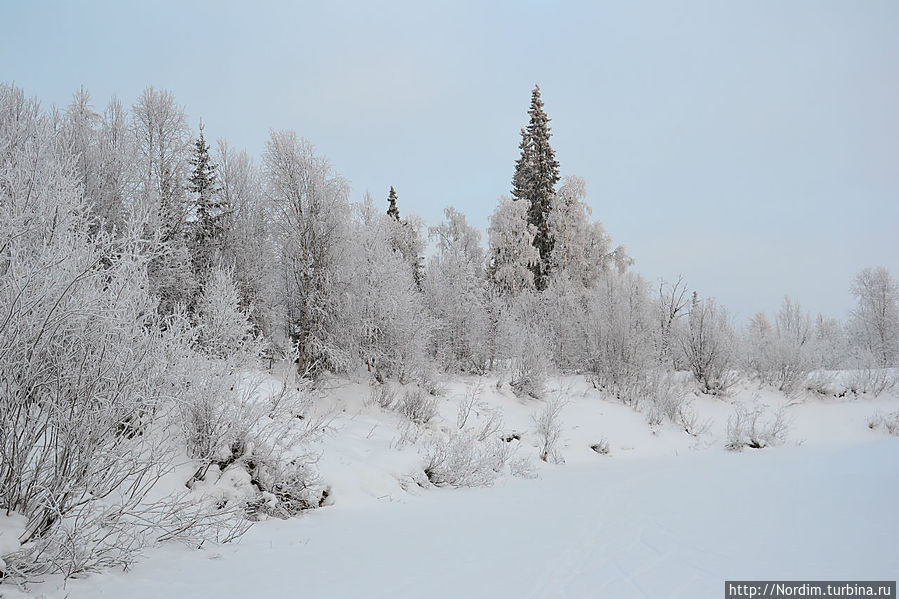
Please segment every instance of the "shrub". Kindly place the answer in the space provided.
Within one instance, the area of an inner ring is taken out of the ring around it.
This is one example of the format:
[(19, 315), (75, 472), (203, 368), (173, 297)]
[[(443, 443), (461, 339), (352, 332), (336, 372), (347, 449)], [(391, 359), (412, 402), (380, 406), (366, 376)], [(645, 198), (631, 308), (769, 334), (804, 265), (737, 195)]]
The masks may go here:
[(376, 405), (384, 409), (390, 409), (396, 401), (396, 392), (388, 385), (375, 383), (369, 392), (369, 396), (366, 402), (367, 405)]
[(867, 366), (863, 366), (851, 371), (848, 375), (845, 383), (848, 390), (856, 395), (863, 394), (869, 394), (875, 397), (892, 389), (897, 383), (897, 378), (892, 370), (883, 368), (876, 368)]
[(778, 409), (772, 416), (767, 413), (764, 405), (758, 404), (751, 408), (740, 405), (736, 407), (733, 415), (728, 419), (727, 428), (727, 449), (738, 451), (745, 447), (754, 448), (761, 448), (779, 445), (785, 442), (789, 427), (783, 408)]
[(421, 388), (415, 388), (406, 391), (403, 396), (400, 402), (400, 411), (413, 422), (417, 424), (426, 424), (438, 414), (437, 400), (433, 396), (426, 394)]
[(538, 448), (541, 460), (556, 463), (563, 463), (564, 459), (556, 448), (562, 436), (562, 426), (561, 413), (567, 402), (559, 397), (555, 397), (546, 401), (544, 407), (534, 418), (539, 443)]
[(868, 418), (867, 425), (873, 430), (882, 430), (893, 436), (899, 436), (899, 411), (891, 413), (885, 414), (876, 413)]
[(510, 456), (508, 445), (497, 439), (489, 443), (480, 442), (473, 434), (465, 432), (455, 432), (449, 438), (431, 444), (427, 452), (426, 476), (434, 485), (441, 486), (464, 487), (487, 486), (493, 483), (501, 473)]
[(610, 455), (610, 446), (608, 441), (606, 438), (602, 438), (599, 442), (592, 445), (590, 447), (592, 450), (601, 455)]
[(737, 379), (734, 369), (737, 359), (735, 336), (729, 316), (725, 308), (719, 306), (711, 299), (701, 300), (694, 294), (687, 325), (680, 335), (680, 344), (686, 361), (695, 379), (700, 385), (702, 392), (712, 394), (725, 394)]

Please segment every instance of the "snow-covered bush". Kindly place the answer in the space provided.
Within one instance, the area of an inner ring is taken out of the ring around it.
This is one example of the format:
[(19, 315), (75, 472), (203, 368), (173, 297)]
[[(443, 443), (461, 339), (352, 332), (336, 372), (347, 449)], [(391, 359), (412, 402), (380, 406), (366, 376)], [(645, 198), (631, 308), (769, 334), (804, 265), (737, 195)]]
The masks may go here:
[(426, 424), (435, 417), (438, 413), (437, 399), (420, 388), (414, 387), (405, 392), (399, 403), (400, 412), (416, 424)]
[(595, 288), (590, 291), (586, 331), (589, 354), (586, 367), (596, 385), (607, 390), (626, 404), (635, 405), (640, 399), (640, 390), (649, 369), (654, 363), (651, 339), (652, 329), (650, 306), (645, 282), (634, 273), (605, 272), (600, 278)]
[(241, 308), (239, 292), (233, 278), (233, 270), (218, 266), (212, 268), (197, 303), (198, 342), (204, 351), (219, 358), (242, 356), (246, 355), (248, 359), (257, 353), (251, 345), (251, 337), (250, 312)]
[(600, 441), (590, 446), (593, 451), (601, 455), (610, 455), (611, 453), (610, 445), (607, 439), (603, 437)]
[(199, 467), (187, 485), (229, 507), (238, 506), (254, 516), (264, 514), (287, 517), (302, 509), (317, 507), (325, 492), (313, 467), (317, 457), (306, 448), (327, 425), (328, 415), (317, 414), (312, 408), (312, 399), (307, 386), (286, 386), (296, 381), (286, 381), (279, 392), (268, 393), (261, 381), (240, 373), (233, 363), (194, 353), (181, 356), (179, 361), (184, 389), (178, 405), (183, 436), (189, 457), (195, 459)]
[(767, 407), (761, 404), (757, 404), (751, 407), (740, 405), (736, 406), (733, 414), (729, 417), (726, 430), (727, 438), (726, 448), (731, 450), (738, 451), (744, 448), (763, 448), (779, 445), (785, 442), (790, 426), (782, 407), (771, 414)]
[(885, 414), (880, 413), (876, 413), (867, 419), (867, 426), (873, 430), (883, 430), (893, 436), (899, 436), (899, 411)]
[(495, 437), (499, 434), (503, 424), (503, 418), (502, 411), (498, 408), (492, 408), (480, 398), (482, 390), (482, 382), (479, 378), (477, 383), (467, 389), (465, 394), (459, 405), (457, 413), (457, 429), (466, 430), (474, 434), (477, 439), (482, 442)]
[(647, 413), (648, 422), (652, 425), (659, 425), (665, 420), (676, 423), (678, 420), (681, 408), (686, 401), (686, 392), (683, 385), (679, 384), (671, 374), (652, 372), (646, 378), (640, 390), (640, 403), (648, 404)]
[(207, 542), (225, 543), (236, 539), (246, 532), (251, 524), (240, 507), (223, 506), (207, 501), (199, 501), (185, 492), (155, 501), (125, 506), (116, 502), (92, 501), (83, 504), (60, 520), (48, 533), (36, 538), (15, 551), (2, 556), (7, 568), (4, 573), (9, 579), (33, 579), (34, 575), (59, 574), (68, 577), (112, 567), (127, 568), (137, 560), (145, 549), (162, 542), (175, 541), (190, 547), (197, 547)]
[(785, 297), (773, 328), (764, 313), (758, 313), (751, 319), (747, 333), (748, 345), (748, 365), (750, 370), (760, 382), (770, 385), (788, 395), (793, 395), (802, 390), (807, 377), (813, 366), (814, 354), (813, 331), (810, 317), (802, 312), (800, 305)]
[(561, 440), (563, 429), (563, 423), (561, 417), (561, 413), (567, 402), (562, 398), (557, 396), (547, 400), (538, 414), (534, 416), (535, 429), (538, 439), (538, 449), (541, 460), (556, 463), (563, 463), (564, 459), (559, 451), (557, 446)]
[(540, 325), (543, 321), (538, 299), (531, 292), (523, 292), (518, 297), (514, 309), (516, 330), (511, 374), (510, 385), (517, 396), (539, 398), (543, 395), (550, 358), (544, 342), (544, 335)]
[(452, 433), (449, 438), (432, 443), (427, 449), (425, 473), (432, 484), (439, 486), (466, 487), (488, 486), (498, 478), (510, 456), (509, 444), (497, 439), (487, 442), (481, 442), (470, 432), (463, 431)]
[(389, 409), (396, 403), (396, 393), (387, 383), (374, 383), (369, 392), (369, 396), (366, 402), (369, 405), (375, 405), (385, 409)]
[(735, 335), (726, 309), (710, 299), (700, 300), (695, 293), (688, 314), (687, 325), (680, 333), (680, 344), (686, 363), (703, 392), (711, 394), (725, 394), (736, 381), (737, 351)]
[(482, 381), (479, 377), (475, 385), (468, 387), (463, 398), (460, 402), (457, 414), (457, 426), (460, 430), (464, 428), (472, 414), (476, 409), (483, 406), (480, 396), (483, 388)]
[(840, 396), (845, 393), (837, 384), (837, 376), (832, 372), (821, 370), (817, 370), (809, 373), (805, 380), (805, 389), (812, 393), (824, 396)]
[(895, 370), (870, 366), (876, 361), (871, 355), (866, 355), (858, 360), (859, 366), (847, 373), (844, 382), (847, 390), (857, 395), (868, 394), (875, 397), (894, 388), (897, 384), (897, 376)]

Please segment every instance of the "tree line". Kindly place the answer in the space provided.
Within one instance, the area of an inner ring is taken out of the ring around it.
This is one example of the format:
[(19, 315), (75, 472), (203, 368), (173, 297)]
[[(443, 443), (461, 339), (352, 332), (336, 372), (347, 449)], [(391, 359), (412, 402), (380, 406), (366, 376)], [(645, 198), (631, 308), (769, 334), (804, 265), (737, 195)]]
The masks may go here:
[[(60, 521), (128, 488), (116, 517), (124, 519), (143, 498), (162, 461), (148, 431), (165, 423), (183, 431), (190, 457), (225, 464), (247, 450), (245, 423), (274, 420), (246, 409), (246, 398), (221, 408), (240, 369), (289, 361), (302, 382), (366, 371), (374, 384), (390, 379), (436, 390), (441, 373), (498, 373), (522, 396), (542, 397), (546, 378), (553, 373), (579, 373), (626, 404), (657, 392), (661, 376), (689, 370), (702, 392), (723, 394), (741, 376), (793, 393), (815, 387), (812, 372), (847, 368), (874, 374), (899, 362), (899, 290), (884, 268), (863, 269), (852, 284), (857, 305), (845, 321), (810, 315), (788, 297), (774, 317), (760, 313), (739, 329), (722, 305), (689, 289), (683, 280), (651, 286), (632, 269), (632, 261), (592, 216), (583, 178), (561, 176), (539, 87), (533, 90), (509, 195), (499, 198), (484, 239), (459, 210), (446, 208), (443, 221), (431, 226), (403, 210), (397, 189), (353, 202), (349, 185), (311, 144), (292, 131), (272, 131), (259, 162), (220, 139), (211, 147), (201, 124), (196, 132), (171, 93), (150, 87), (128, 108), (115, 98), (99, 110), (83, 87), (66, 108), (45, 108), (14, 85), (0, 84), (0, 391), (0, 507), (29, 516), (22, 543), (49, 539), (33, 551), (60, 552)], [(253, 459), (256, 486), (293, 507), (317, 502), (303, 478), (266, 458)], [(858, 391), (874, 390), (881, 378), (859, 378)]]

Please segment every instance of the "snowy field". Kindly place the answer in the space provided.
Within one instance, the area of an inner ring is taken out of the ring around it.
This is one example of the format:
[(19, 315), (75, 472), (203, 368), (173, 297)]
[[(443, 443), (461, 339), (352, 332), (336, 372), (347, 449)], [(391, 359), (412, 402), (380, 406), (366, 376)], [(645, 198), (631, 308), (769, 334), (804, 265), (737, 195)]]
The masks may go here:
[[(793, 398), (745, 384), (726, 400), (696, 395), (692, 407), (710, 426), (696, 438), (670, 423), (650, 428), (643, 413), (603, 397), (579, 376), (551, 383), (549, 395), (565, 397), (559, 465), (539, 461), (534, 419), (545, 401), (519, 399), (493, 378), (483, 379), (471, 423), (501, 411), (503, 436), (521, 436), (510, 442), (518, 459), (532, 464), (525, 477), (501, 476), (490, 488), (434, 488), (421, 475), (427, 443), (456, 429), (459, 405), (478, 383), (478, 378), (456, 379), (438, 400), (439, 415), (425, 426), (410, 428), (404, 417), (371, 404), (368, 385), (344, 383), (329, 392), (323, 404), (334, 415), (328, 432), (319, 443), (319, 470), (331, 493), (326, 506), (287, 521), (274, 519), (258, 523), (238, 543), (195, 550), (174, 545), (153, 549), (130, 572), (106, 572), (66, 583), (54, 579), (28, 588), (31, 595), (56, 599), (185, 597), (222, 599), (279, 596), (350, 597), (720, 597), (724, 579), (893, 579), (899, 571), (899, 440), (866, 426), (872, 414), (895, 412), (899, 406), (895, 392), (876, 399)], [(735, 452), (724, 450), (727, 421), (736, 404), (760, 401), (772, 409), (782, 405), (790, 426), (785, 443), (780, 447)], [(22, 591), (2, 586), (0, 597), (20, 597)], [(590, 448), (607, 440), (608, 455)]]

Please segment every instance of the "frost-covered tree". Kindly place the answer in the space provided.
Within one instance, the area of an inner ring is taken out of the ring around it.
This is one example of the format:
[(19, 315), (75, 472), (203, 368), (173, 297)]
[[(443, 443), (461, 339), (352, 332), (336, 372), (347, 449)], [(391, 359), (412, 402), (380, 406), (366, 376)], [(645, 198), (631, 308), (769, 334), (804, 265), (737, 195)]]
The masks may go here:
[(485, 284), (484, 263), (484, 254), (480, 244), (480, 232), (468, 225), (463, 214), (451, 207), (444, 210), (445, 219), (442, 223), (429, 229), (429, 236), (436, 244), (436, 252), (429, 261), (424, 284), (428, 304), (435, 319), (435, 328), (432, 337), (434, 353), (439, 363), (447, 369), (454, 368), (478, 372), (482, 371), (487, 361), (487, 350), (484, 338), (486, 317), (483, 296)]
[(333, 172), (329, 162), (315, 153), (311, 145), (291, 131), (272, 132), (264, 154), (265, 184), (281, 244), (282, 293), (284, 329), (291, 340), (299, 372), (313, 372), (321, 370), (344, 371), (351, 366), (354, 354), (354, 336), (349, 305), (351, 243), (349, 239), (349, 218), (348, 187), (345, 180)]
[(814, 356), (814, 363), (816, 367), (833, 370), (840, 369), (846, 365), (849, 353), (848, 341), (844, 325), (837, 319), (823, 316), (819, 314), (815, 321), (814, 344), (813, 348)]
[(587, 367), (597, 385), (603, 387), (626, 403), (636, 403), (639, 399), (639, 390), (644, 380), (648, 369), (655, 364), (651, 340), (653, 329), (651, 305), (645, 281), (635, 273), (611, 271), (604, 274), (589, 294), (588, 315), (586, 326), (589, 345)]
[[(133, 107), (131, 126), (136, 146), (137, 167), (139, 172), (139, 194), (142, 201), (157, 209), (167, 187), (174, 190), (184, 179), (184, 173), (187, 167), (188, 152), (190, 135), (184, 110), (175, 103), (174, 97), (170, 92), (149, 87), (144, 90)], [(183, 220), (185, 206), (175, 206)]]
[(686, 283), (681, 276), (672, 284), (668, 284), (664, 280), (660, 282), (656, 304), (656, 310), (658, 326), (656, 345), (658, 349), (659, 363), (665, 366), (670, 366), (677, 370), (677, 361), (678, 353), (674, 351), (680, 323), (686, 315), (689, 303)]
[(389, 204), (387, 214), (392, 222), (387, 225), (390, 246), (402, 256), (410, 269), (417, 288), (421, 292), (423, 279), (424, 241), (422, 231), (424, 224), (420, 218), (414, 215), (405, 219), (401, 219), (397, 203), (397, 195), (393, 186), (391, 186), (388, 200)]
[(747, 358), (750, 369), (759, 380), (789, 394), (797, 392), (814, 366), (813, 343), (813, 329), (809, 315), (803, 312), (798, 302), (793, 302), (789, 297), (785, 297), (773, 327), (764, 313), (756, 314), (750, 321), (747, 332), (748, 350)]
[[(66, 109), (61, 132), (64, 143), (59, 148), (74, 159), (75, 175), (81, 190), (90, 203), (99, 198), (99, 146), (98, 142), (100, 115), (94, 111), (89, 92), (82, 86), (74, 95), (72, 101)], [(99, 218), (96, 227), (100, 225)]]
[(608, 260), (608, 239), (601, 227), (591, 227), (590, 218), (591, 210), (586, 201), (586, 183), (581, 177), (571, 176), (565, 178), (557, 193), (553, 197), (547, 225), (553, 244), (549, 260), (551, 270), (566, 270), (572, 279), (582, 281), (583, 285), (589, 287), (596, 279)]
[(857, 301), (856, 308), (852, 311), (849, 324), (852, 343), (858, 361), (870, 362), (869, 366), (887, 367), (896, 365), (899, 360), (899, 287), (885, 267), (865, 268), (855, 278), (851, 290)]
[(545, 305), (535, 291), (527, 289), (514, 298), (510, 311), (511, 321), (514, 327), (509, 336), (512, 342), (510, 348), (511, 370), (510, 385), (517, 395), (538, 398), (543, 396), (546, 377), (551, 363), (550, 350), (547, 343), (544, 324), (546, 317), (543, 311)]
[(564, 270), (554, 272), (547, 287), (542, 294), (546, 317), (543, 332), (555, 366), (560, 369), (583, 369), (589, 362), (590, 335), (588, 325), (591, 321), (588, 309), (589, 298), (593, 291), (585, 289), (579, 280), (574, 282)]
[(223, 204), (229, 207), (229, 211), (223, 215), (223, 226), (227, 232), (223, 239), (222, 248), (222, 263), (233, 267), (233, 277), (240, 293), (242, 309), (248, 310), (255, 329), (273, 342), (279, 331), (280, 322), (276, 322), (277, 291), (282, 280), (278, 275), (277, 267), (279, 251), (278, 242), (274, 237), (274, 227), (263, 189), (261, 175), (246, 152), (236, 152), (223, 140), (219, 140), (216, 158), (219, 189)]
[(185, 233), (186, 209), (184, 178), (187, 165), (189, 134), (184, 110), (176, 105), (173, 94), (150, 87), (145, 89), (132, 109), (131, 129), (135, 142), (138, 179), (138, 199), (142, 208), (155, 216), (155, 221), (151, 222), (151, 235), (155, 235), (160, 244), (150, 270), (150, 281), (155, 294), (160, 298), (159, 309), (164, 314), (173, 313), (178, 305), (191, 305), (195, 296), (195, 285)]
[(520, 156), (516, 163), (512, 183), (512, 197), (516, 200), (525, 201), (528, 206), (528, 222), (536, 228), (534, 244), (540, 254), (540, 261), (532, 267), (537, 290), (543, 290), (549, 282), (550, 262), (553, 246), (553, 239), (550, 233), (548, 221), (556, 186), (559, 180), (559, 164), (555, 157), (555, 153), (550, 144), (551, 130), (549, 124), (550, 120), (545, 111), (539, 86), (535, 86), (532, 92), (529, 114), (529, 124), (521, 131)]
[(248, 346), (251, 336), (251, 326), (249, 322), (249, 313), (241, 307), (239, 290), (233, 279), (232, 268), (213, 267), (210, 271), (205, 285), (198, 299), (196, 310), (199, 342), (202, 349), (210, 355), (223, 358), (252, 351)]
[(204, 133), (204, 127), (201, 121), (199, 135), (195, 141), (190, 160), (191, 168), (187, 189), (191, 195), (189, 212), (190, 224), (190, 246), (192, 257), (194, 275), (199, 282), (204, 282), (210, 270), (221, 254), (224, 232), (224, 218), (228, 209), (224, 203), (219, 189), (216, 165), (212, 161)]
[(113, 97), (104, 110), (99, 127), (98, 140), (98, 187), (96, 197), (91, 198), (93, 209), (100, 226), (108, 230), (121, 229), (124, 223), (125, 214), (131, 209), (137, 186), (137, 175), (134, 138), (129, 134), (129, 123), (127, 111), (118, 99)]
[(171, 171), (167, 170), (163, 174), (162, 186), (157, 216), (158, 228), (154, 232), (158, 242), (155, 256), (149, 267), (150, 282), (153, 292), (159, 299), (159, 311), (166, 316), (175, 312), (181, 307), (193, 308), (197, 286), (192, 267), (192, 260), (185, 233), (184, 208), (184, 190)]
[[(103, 551), (97, 544), (114, 542), (127, 514), (143, 500), (164, 458), (156, 438), (142, 434), (164, 412), (157, 408), (172, 391), (162, 380), (166, 365), (157, 361), (159, 329), (148, 288), (141, 222), (131, 222), (117, 235), (95, 228), (88, 199), (82, 194), (79, 151), (55, 152), (61, 141), (51, 119), (18, 89), (0, 83), (0, 247), (0, 358), (0, 511), (22, 513), (28, 521), (19, 537), (24, 554), (17, 558), (23, 567), (70, 573)], [(105, 536), (98, 543), (80, 533), (82, 527), (96, 525), (101, 518)], [(54, 536), (65, 522), (65, 533)]]
[(528, 222), (527, 204), (503, 196), (491, 217), (488, 229), (489, 249), (488, 275), (492, 284), (503, 294), (516, 295), (523, 290), (533, 288), (534, 284), (533, 268), (540, 258), (537, 248), (533, 245), (536, 232), (536, 227)]
[(371, 197), (367, 195), (363, 203), (356, 206), (357, 214), (353, 238), (356, 243), (356, 255), (353, 261), (352, 294), (355, 304), (353, 308), (358, 329), (360, 359), (377, 379), (393, 376), (404, 382), (423, 370), (431, 326), (423, 300), (405, 257), (393, 245), (394, 227), (402, 227), (401, 223), (377, 210)]
[(687, 325), (681, 332), (679, 341), (686, 363), (703, 392), (713, 394), (725, 393), (736, 381), (736, 369), (738, 358), (736, 336), (727, 310), (712, 299), (702, 299), (694, 292), (687, 320)]

